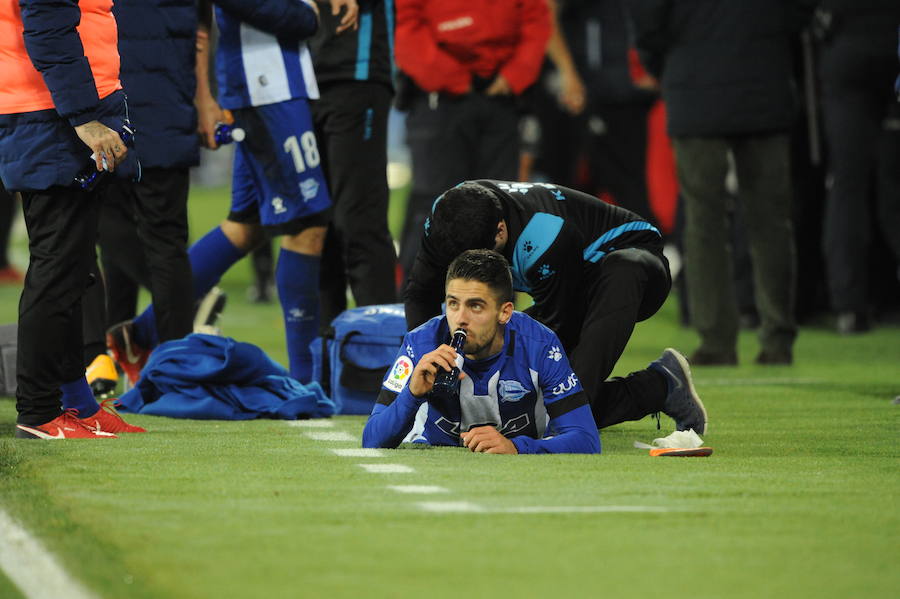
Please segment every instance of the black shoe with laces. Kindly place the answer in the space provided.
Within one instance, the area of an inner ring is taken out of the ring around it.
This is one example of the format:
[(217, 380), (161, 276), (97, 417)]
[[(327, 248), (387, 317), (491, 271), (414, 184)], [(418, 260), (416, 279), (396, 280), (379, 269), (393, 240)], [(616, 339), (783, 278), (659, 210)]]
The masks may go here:
[(663, 412), (675, 421), (677, 430), (685, 430), (692, 429), (699, 434), (704, 434), (707, 429), (707, 412), (693, 385), (690, 369), (687, 359), (675, 349), (667, 348), (660, 358), (651, 363), (648, 367), (661, 373), (665, 377), (668, 391), (663, 408)]

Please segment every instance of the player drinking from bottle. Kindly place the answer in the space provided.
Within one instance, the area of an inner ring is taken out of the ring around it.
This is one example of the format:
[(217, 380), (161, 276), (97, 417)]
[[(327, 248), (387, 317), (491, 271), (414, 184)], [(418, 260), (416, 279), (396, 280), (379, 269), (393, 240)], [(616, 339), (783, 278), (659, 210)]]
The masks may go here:
[[(363, 447), (396, 447), (408, 436), (415, 441), (438, 445), (464, 446), (475, 452), (498, 453), (600, 453), (599, 435), (585, 395), (555, 333), (523, 313), (514, 311), (511, 273), (506, 259), (493, 250), (470, 250), (453, 260), (446, 275), (446, 315), (435, 317), (407, 334), (396, 360), (385, 377), (378, 399), (363, 433)], [(468, 334), (463, 350), (458, 395), (440, 398), (431, 393), (435, 378), (442, 370), (450, 371), (459, 363), (457, 353), (449, 346), (450, 332), (461, 328)]]

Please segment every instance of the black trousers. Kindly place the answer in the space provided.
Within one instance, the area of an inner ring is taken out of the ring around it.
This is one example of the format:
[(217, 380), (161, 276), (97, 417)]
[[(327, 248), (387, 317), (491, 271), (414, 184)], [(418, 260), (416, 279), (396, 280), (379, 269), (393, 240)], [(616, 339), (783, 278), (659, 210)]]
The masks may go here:
[(316, 136), (322, 155), (322, 163), (333, 204), (333, 219), (326, 236), (320, 271), (321, 322), (326, 326), (347, 307), (346, 290), (348, 282), (357, 306), (397, 302), (395, 271), (397, 259), (387, 222), (389, 192), (386, 173), (387, 161), (387, 121), (392, 95), (390, 88), (380, 83), (357, 81), (348, 81), (322, 85), (320, 100), (311, 104)]
[(571, 363), (589, 398), (597, 427), (602, 428), (626, 421), (640, 419), (651, 413), (661, 411), (667, 394), (667, 384), (661, 374), (649, 369), (634, 372), (625, 377), (608, 378), (632, 334), (635, 324), (652, 316), (663, 304), (672, 285), (667, 261), (661, 252), (638, 248), (627, 248), (610, 253), (597, 263), (588, 265), (585, 270), (586, 309), (579, 340), (574, 348), (567, 348)]
[(91, 265), (96, 262), (95, 247), (99, 209), (99, 194), (61, 187), (53, 187), (42, 192), (23, 192), (23, 207), (29, 239), (30, 261), (19, 306), (17, 369), (17, 406), (19, 423), (33, 426), (46, 423), (61, 413), (60, 386), (85, 375), (82, 360), (82, 298), (91, 281)]
[(107, 290), (108, 318), (97, 318), (96, 299), (91, 293), (91, 307), (84, 324), (86, 341), (91, 341), (104, 332), (108, 325), (133, 317), (135, 308), (138, 284), (149, 288), (152, 295), (158, 335), (160, 342), (183, 337), (192, 331), (194, 306), (191, 270), (187, 252), (188, 235), (187, 204), (189, 185), (189, 172), (187, 168), (147, 168), (143, 172), (139, 183), (114, 179), (104, 188), (99, 230), (99, 238)]
[(8, 255), (8, 248), (12, 226), (16, 208), (16, 201), (14, 195), (7, 191), (0, 181), (0, 269), (5, 268), (9, 266)]
[(848, 34), (837, 37), (823, 50), (821, 68), (825, 128), (832, 180), (826, 203), (822, 248), (825, 258), (831, 304), (835, 311), (865, 312), (869, 305), (868, 291), (873, 233), (876, 226), (880, 227), (896, 259), (900, 260), (900, 138), (896, 125), (890, 131), (886, 126), (891, 119), (895, 122), (900, 116), (891, 86), (897, 74), (896, 37), (884, 39), (867, 39)]
[(418, 252), (425, 220), (436, 197), (448, 189), (465, 180), (482, 179), (515, 180), (518, 174), (519, 146), (519, 113), (514, 99), (509, 97), (489, 97), (476, 93), (455, 97), (442, 94), (431, 98), (423, 93), (418, 93), (412, 98), (406, 122), (408, 143), (411, 154), (413, 181), (401, 243), (400, 260), (405, 272), (409, 272)]

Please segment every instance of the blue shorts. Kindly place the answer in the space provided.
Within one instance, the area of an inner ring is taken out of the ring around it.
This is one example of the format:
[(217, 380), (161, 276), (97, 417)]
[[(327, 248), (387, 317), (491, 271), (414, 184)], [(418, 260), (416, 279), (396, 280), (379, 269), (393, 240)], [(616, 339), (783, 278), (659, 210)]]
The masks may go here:
[(234, 110), (235, 126), (244, 129), (247, 137), (236, 145), (233, 167), (232, 202), (229, 220), (246, 223), (259, 223), (275, 234), (296, 234), (311, 226), (325, 226), (329, 222), (331, 205), (312, 124), (309, 106), (306, 99), (294, 99), (274, 104)]

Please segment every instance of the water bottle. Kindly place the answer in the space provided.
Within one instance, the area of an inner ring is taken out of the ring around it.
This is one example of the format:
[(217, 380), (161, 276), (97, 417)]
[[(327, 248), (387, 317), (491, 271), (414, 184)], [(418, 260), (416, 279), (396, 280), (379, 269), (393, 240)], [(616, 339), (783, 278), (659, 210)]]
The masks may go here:
[(223, 145), (232, 143), (233, 141), (240, 142), (245, 139), (245, 131), (241, 128), (235, 127), (230, 124), (219, 122), (216, 126), (214, 133), (214, 138), (217, 145)]
[(450, 345), (457, 353), (457, 359), (456, 364), (449, 372), (441, 368), (436, 375), (431, 393), (434, 398), (445, 401), (457, 398), (459, 393), (459, 379), (460, 369), (463, 362), (463, 348), (468, 334), (462, 329), (457, 329), (453, 334)]
[[(87, 192), (92, 191), (107, 173), (107, 163), (105, 157), (102, 160), (104, 170), (98, 171), (94, 161), (96, 156), (92, 153), (90, 166), (86, 167), (82, 172), (75, 176), (73, 183), (75, 186)], [(134, 144), (134, 129), (127, 121), (119, 132), (119, 135), (126, 147), (133, 148)]]

